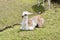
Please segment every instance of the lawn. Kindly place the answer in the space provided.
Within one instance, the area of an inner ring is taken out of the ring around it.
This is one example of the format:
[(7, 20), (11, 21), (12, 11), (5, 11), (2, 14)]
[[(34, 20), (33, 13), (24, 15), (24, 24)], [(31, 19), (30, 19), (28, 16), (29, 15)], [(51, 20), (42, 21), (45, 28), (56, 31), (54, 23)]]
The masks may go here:
[[(0, 40), (60, 40), (60, 7), (58, 4), (57, 6), (59, 6), (59, 7), (55, 7), (54, 9), (54, 7), (48, 10), (47, 10), (42, 14), (40, 15), (45, 19), (45, 23), (43, 27), (44, 28), (35, 28), (35, 30), (31, 31), (21, 31), (20, 29), (21, 25), (15, 25), (13, 28), (9, 28), (1, 32), (0, 33)], [(38, 15), (40, 14), (37, 14), (33, 11), (32, 6), (36, 4), (37, 4), (37, 0), (0, 0), (0, 29), (2, 29), (6, 26), (15, 24), (16, 23), (20, 23), (22, 19), (21, 16), (22, 12), (26, 10), (30, 11), (31, 12), (35, 14), (31, 15), (30, 14), (30, 18), (33, 16)]]

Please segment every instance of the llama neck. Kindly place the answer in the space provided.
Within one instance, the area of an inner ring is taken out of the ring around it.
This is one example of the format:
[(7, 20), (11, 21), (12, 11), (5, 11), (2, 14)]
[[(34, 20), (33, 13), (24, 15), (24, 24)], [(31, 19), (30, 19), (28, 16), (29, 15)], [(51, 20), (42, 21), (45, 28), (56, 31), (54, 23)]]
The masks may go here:
[(25, 29), (29, 28), (28, 27), (28, 15), (24, 17), (22, 21), (22, 27)]

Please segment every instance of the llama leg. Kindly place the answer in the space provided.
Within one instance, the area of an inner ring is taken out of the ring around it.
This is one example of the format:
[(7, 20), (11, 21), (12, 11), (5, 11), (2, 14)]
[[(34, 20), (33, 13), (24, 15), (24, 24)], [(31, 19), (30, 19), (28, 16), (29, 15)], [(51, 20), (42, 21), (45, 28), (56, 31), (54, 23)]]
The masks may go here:
[(28, 26), (32, 26), (32, 20), (28, 20)]
[(34, 30), (35, 27), (32, 21), (33, 20), (28, 20), (28, 24), (29, 30)]
[(38, 21), (38, 27), (42, 27), (44, 23), (44, 19), (43, 18), (39, 18)]

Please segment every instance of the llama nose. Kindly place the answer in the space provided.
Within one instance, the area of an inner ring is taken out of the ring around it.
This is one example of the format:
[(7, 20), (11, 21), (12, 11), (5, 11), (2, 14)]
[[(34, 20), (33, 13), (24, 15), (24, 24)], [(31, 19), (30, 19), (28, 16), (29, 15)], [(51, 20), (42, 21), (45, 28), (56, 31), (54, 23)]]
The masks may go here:
[(24, 17), (23, 15), (22, 18)]

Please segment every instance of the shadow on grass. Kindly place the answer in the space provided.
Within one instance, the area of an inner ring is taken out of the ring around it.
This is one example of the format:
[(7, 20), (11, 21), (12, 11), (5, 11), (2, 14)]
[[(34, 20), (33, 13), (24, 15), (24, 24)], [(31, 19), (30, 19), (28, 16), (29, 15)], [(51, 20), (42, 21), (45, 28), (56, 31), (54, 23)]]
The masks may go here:
[(21, 32), (30, 31), (35, 31), (33, 30), (18, 30), (17, 33)]
[(17, 33), (22, 32), (31, 31), (29, 32), (34, 31), (37, 29), (44, 28), (45, 28), (43, 24), (43, 27), (35, 27), (35, 29), (33, 30), (18, 30)]
[(32, 8), (34, 12), (38, 13), (42, 14), (41, 13), (45, 12), (45, 9), (40, 3), (39, 7), (37, 3), (36, 5), (33, 5)]

